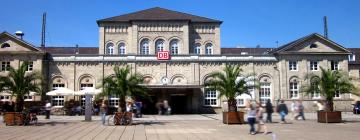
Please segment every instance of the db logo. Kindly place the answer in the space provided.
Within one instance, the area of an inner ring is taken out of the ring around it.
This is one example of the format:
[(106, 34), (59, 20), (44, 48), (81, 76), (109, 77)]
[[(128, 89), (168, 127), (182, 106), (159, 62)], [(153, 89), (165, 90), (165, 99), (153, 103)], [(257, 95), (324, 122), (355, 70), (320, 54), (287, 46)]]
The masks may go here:
[(158, 52), (157, 55), (157, 59), (160, 60), (169, 60), (170, 58), (169, 52), (167, 51), (160, 51), (162, 52)]

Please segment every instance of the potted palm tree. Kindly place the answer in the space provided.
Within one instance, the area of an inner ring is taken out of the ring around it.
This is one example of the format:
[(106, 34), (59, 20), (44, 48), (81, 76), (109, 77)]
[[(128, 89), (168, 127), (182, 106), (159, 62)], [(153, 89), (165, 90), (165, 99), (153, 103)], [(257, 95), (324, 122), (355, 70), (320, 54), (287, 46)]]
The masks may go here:
[(32, 72), (27, 72), (27, 66), (30, 64), (27, 62), (23, 62), (18, 69), (11, 67), (9, 67), (8, 71), (10, 72), (5, 76), (0, 76), (0, 92), (9, 92), (14, 96), (16, 97), (16, 103), (15, 112), (6, 112), (5, 114), (5, 118), (6, 124), (12, 124), (16, 121), (17, 124), (22, 124), (22, 116), (21, 112), (23, 111), (24, 105), (24, 95), (29, 95), (30, 91), (33, 91), (39, 93), (41, 90), (40, 85), (41, 87), (41, 82), (42, 78), (40, 73), (34, 71)]
[(318, 122), (325, 123), (337, 123), (342, 121), (341, 112), (342, 111), (334, 111), (334, 105), (333, 101), (335, 96), (335, 94), (343, 94), (348, 93), (357, 94), (356, 89), (348, 76), (340, 71), (336, 70), (326, 70), (321, 67), (321, 73), (319, 77), (318, 75), (311, 73), (307, 75), (306, 74), (305, 80), (310, 80), (310, 82), (306, 83), (308, 84), (303, 86), (303, 90), (308, 94), (313, 93), (320, 93), (321, 96), (325, 98), (326, 102), (325, 103), (325, 110), (323, 111), (318, 111), (317, 114), (318, 118)]
[[(130, 73), (130, 69), (128, 66), (124, 68), (115, 67), (114, 70), (115, 73), (114, 76), (104, 78), (103, 81), (103, 90), (104, 90), (101, 96), (109, 96), (113, 95), (119, 97), (119, 107), (120, 112), (116, 115), (120, 115), (125, 112), (126, 108), (126, 99), (128, 98), (132, 98), (136, 96), (147, 96), (147, 94), (148, 88), (140, 84), (143, 83), (143, 78), (140, 74), (134, 73), (136, 74), (132, 74)], [(115, 122), (119, 122), (118, 120)]]
[[(238, 112), (237, 109), (237, 104), (236, 97), (241, 95), (242, 94), (246, 94), (250, 95), (248, 90), (254, 87), (255, 87), (255, 80), (253, 75), (245, 75), (241, 74), (242, 70), (239, 66), (235, 66), (227, 65), (226, 66), (222, 72), (214, 72), (209, 75), (209, 80), (205, 81), (204, 87), (211, 89), (216, 90), (219, 92), (219, 98), (225, 97), (226, 101), (227, 99), (228, 110), (227, 112), (223, 112), (223, 123), (226, 124), (239, 124), (244, 123), (244, 112)], [(250, 82), (254, 83), (253, 85), (249, 85)]]

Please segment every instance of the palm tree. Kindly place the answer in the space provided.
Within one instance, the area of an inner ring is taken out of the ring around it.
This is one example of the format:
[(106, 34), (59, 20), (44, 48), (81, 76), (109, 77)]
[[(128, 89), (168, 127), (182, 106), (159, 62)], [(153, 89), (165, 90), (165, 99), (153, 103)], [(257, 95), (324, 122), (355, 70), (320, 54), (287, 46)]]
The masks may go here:
[(40, 87), (42, 79), (42, 77), (40, 73), (33, 71), (35, 72), (25, 72), (27, 71), (27, 67), (29, 64), (29, 62), (25, 62), (20, 65), (19, 69), (16, 69), (12, 67), (9, 67), (9, 74), (6, 76), (0, 76), (0, 92), (4, 91), (11, 92), (12, 96), (16, 96), (16, 111), (20, 113), (23, 109), (24, 105), (24, 95), (29, 95), (30, 91), (34, 91), (35, 92), (40, 93), (41, 89)]
[(333, 99), (336, 93), (342, 94), (349, 93), (353, 92), (353, 94), (358, 94), (354, 91), (357, 90), (351, 82), (350, 78), (345, 74), (340, 71), (336, 70), (329, 70), (331, 69), (326, 70), (321, 67), (320, 66), (321, 71), (320, 78), (318, 75), (311, 73), (307, 75), (306, 74), (305, 80), (309, 79), (310, 81), (309, 85), (307, 85), (303, 86), (303, 90), (308, 94), (316, 92), (316, 93), (320, 93), (321, 96), (325, 97), (326, 101), (326, 110), (329, 111), (333, 111), (334, 107), (333, 106)]
[[(224, 97), (225, 97), (228, 102), (229, 113), (230, 112), (237, 112), (237, 104), (236, 97), (241, 95), (242, 94), (246, 94), (250, 95), (249, 93), (249, 89), (251, 89), (256, 86), (255, 82), (256, 82), (253, 75), (245, 75), (241, 74), (242, 70), (239, 66), (235, 66), (227, 65), (226, 66), (223, 71), (224, 72), (214, 72), (209, 75), (209, 80), (205, 81), (205, 87), (211, 89), (216, 90), (220, 92), (219, 97), (219, 98)], [(254, 83), (254, 85), (248, 85), (249, 81)]]
[(147, 95), (148, 88), (139, 84), (143, 83), (143, 77), (139, 74), (130, 74), (130, 70), (128, 66), (124, 68), (115, 67), (114, 69), (115, 75), (110, 77), (107, 77), (103, 79), (103, 87), (104, 92), (103, 92), (102, 96), (107, 96), (114, 95), (120, 97), (120, 102), (119, 100), (121, 111), (123, 112), (125, 111), (126, 103), (126, 97), (144, 96), (148, 96)]

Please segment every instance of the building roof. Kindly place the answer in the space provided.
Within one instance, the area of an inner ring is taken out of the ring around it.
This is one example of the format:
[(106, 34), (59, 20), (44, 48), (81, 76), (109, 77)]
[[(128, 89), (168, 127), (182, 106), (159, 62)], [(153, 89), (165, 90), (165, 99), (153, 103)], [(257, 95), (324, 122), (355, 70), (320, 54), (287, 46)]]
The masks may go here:
[(324, 37), (321, 35), (317, 33), (313, 33), (311, 34), (298, 39), (286, 44), (279, 47), (271, 51), (270, 53), (279, 53), (290, 48), (295, 46), (301, 43), (314, 37), (317, 37), (322, 39), (340, 48), (344, 50), (344, 51), (349, 53), (349, 50), (348, 50), (344, 47), (329, 39)]
[(221, 48), (221, 54), (226, 55), (263, 55), (267, 54), (273, 49), (275, 48)]
[(352, 54), (355, 55), (355, 61), (349, 61), (349, 64), (357, 65), (360, 64), (360, 48), (348, 48), (349, 52), (350, 50)]
[(53, 54), (76, 54), (76, 50), (78, 50), (78, 54), (99, 54), (99, 50), (98, 47), (45, 47), (44, 50), (45, 51), (48, 53)]
[(24, 40), (17, 37), (16, 36), (5, 31), (1, 33), (0, 32), (0, 37), (5, 36), (7, 36), (17, 41), (26, 45), (30, 48), (36, 51), (40, 51), (42, 50), (36, 47), (30, 43), (29, 43)]
[(194, 15), (189, 14), (170, 10), (158, 7), (153, 7), (155, 8), (152, 8), (135, 12), (126, 14), (103, 19), (97, 21), (98, 24), (104, 22), (120, 22), (141, 21), (147, 20), (157, 21), (169, 21), (176, 20), (174, 21), (183, 20), (193, 22), (222, 23), (222, 21)]

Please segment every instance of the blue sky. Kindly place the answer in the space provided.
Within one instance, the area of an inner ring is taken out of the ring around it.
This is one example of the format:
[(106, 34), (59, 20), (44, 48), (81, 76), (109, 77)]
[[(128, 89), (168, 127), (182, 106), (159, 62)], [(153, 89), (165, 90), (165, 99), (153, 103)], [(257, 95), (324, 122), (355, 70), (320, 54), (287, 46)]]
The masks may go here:
[(276, 40), (281, 45), (315, 32), (323, 34), (323, 15), (328, 17), (329, 38), (334, 41), (346, 47), (360, 47), (360, 0), (248, 0), (2, 0), (2, 5), (0, 9), (0, 32), (5, 31), (12, 33), (18, 30), (25, 32), (25, 40), (39, 47), (41, 34), (41, 18), (43, 12), (47, 12), (47, 23), (46, 40), (47, 46), (75, 46), (76, 43), (80, 46), (98, 46), (98, 31), (96, 20), (159, 6), (160, 7), (215, 19), (224, 21), (221, 27), (221, 41), (222, 47), (233, 47), (237, 46), (254, 47), (258, 45), (262, 47), (276, 47)]

